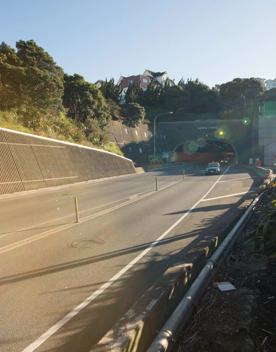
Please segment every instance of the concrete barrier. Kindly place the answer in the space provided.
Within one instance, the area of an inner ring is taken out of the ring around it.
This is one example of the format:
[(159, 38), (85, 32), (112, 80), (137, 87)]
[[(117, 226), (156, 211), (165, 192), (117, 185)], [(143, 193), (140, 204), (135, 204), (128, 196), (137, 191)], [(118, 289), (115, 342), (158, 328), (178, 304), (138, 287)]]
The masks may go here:
[(119, 352), (145, 352), (158, 332), (169, 317), (206, 262), (208, 257), (214, 252), (222, 239), (217, 236), (208, 241), (201, 241), (195, 250), (192, 250), (186, 254), (181, 265), (174, 266), (166, 270), (159, 281), (148, 289), (144, 294), (127, 312), (111, 330), (106, 333), (106, 334), (91, 351), (98, 352), (114, 351)]
[(259, 177), (263, 180), (263, 184), (259, 186), (259, 191), (263, 191), (271, 182), (275, 180), (276, 175), (274, 174), (273, 173), (271, 169), (262, 167), (261, 167), (256, 166), (252, 168), (253, 170), (256, 174)]
[(10, 193), (72, 183), (113, 176), (135, 173), (135, 169), (132, 160), (126, 158), (109, 152), (98, 149), (38, 136), (1, 128), (0, 131), (0, 194)]

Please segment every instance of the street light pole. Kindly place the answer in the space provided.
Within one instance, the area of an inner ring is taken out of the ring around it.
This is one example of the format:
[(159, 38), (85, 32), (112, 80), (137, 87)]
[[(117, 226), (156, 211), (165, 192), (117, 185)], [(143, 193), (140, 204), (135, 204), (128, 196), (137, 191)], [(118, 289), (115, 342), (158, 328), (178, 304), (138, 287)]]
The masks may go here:
[(157, 118), (163, 115), (168, 115), (168, 114), (172, 115), (173, 113), (171, 110), (170, 112), (162, 113), (157, 114), (154, 118), (153, 134), (154, 150), (153, 152), (154, 156), (154, 161), (156, 158), (156, 122)]

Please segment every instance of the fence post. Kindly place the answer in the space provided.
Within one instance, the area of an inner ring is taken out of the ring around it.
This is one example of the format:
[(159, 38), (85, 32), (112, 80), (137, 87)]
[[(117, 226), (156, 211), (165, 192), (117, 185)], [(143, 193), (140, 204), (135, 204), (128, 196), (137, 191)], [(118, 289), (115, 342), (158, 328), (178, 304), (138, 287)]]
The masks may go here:
[(74, 222), (79, 223), (79, 215), (78, 204), (78, 200), (76, 196), (74, 196), (75, 213), (75, 219), (76, 221)]

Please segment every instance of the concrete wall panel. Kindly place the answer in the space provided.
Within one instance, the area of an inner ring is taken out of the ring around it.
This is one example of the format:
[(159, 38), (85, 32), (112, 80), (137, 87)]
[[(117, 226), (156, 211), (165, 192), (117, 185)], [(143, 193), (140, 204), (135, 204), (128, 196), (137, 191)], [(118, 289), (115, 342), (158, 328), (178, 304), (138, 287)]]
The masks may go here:
[(99, 150), (70, 143), (63, 142), (5, 129), (0, 129), (0, 194), (8, 193), (76, 182), (124, 174), (136, 173), (131, 160), (114, 154)]

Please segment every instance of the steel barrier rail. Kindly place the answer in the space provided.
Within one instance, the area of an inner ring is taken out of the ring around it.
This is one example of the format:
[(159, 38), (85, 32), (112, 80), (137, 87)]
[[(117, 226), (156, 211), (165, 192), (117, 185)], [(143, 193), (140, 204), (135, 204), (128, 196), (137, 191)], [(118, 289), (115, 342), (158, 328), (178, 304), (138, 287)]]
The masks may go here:
[(233, 246), (238, 235), (249, 219), (254, 208), (260, 199), (262, 195), (257, 196), (221, 244), (216, 251), (207, 262), (175, 310), (160, 331), (148, 350), (148, 352), (166, 352), (171, 350), (177, 338), (187, 323), (194, 309), (205, 291), (212, 278), (218, 269), (223, 260), (227, 255)]

